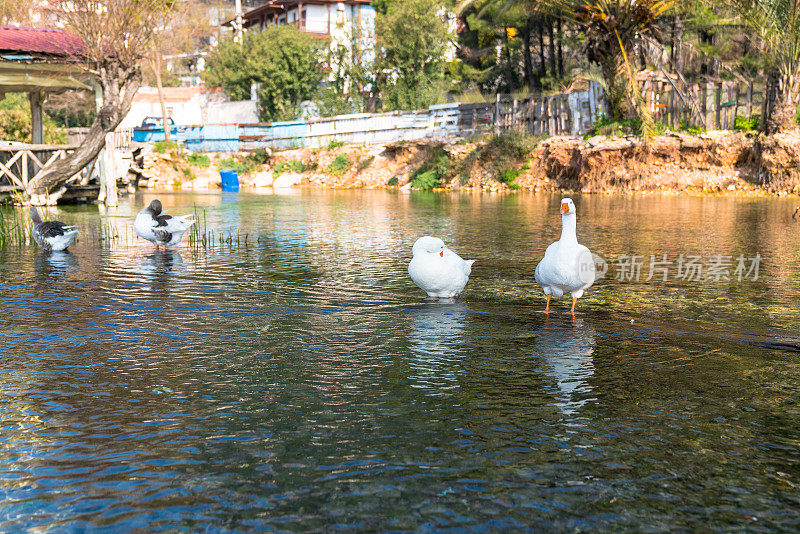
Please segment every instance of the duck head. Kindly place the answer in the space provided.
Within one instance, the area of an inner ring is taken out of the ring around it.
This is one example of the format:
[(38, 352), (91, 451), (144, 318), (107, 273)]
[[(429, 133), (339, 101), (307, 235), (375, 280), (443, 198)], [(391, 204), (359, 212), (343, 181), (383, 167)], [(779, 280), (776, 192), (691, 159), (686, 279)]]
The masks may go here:
[(443, 257), (446, 247), (444, 243), (441, 239), (429, 236), (423, 236), (416, 241), (412, 249), (412, 254), (415, 256), (419, 254), (437, 254)]
[(563, 198), (561, 201), (561, 205), (560, 212), (562, 215), (571, 213), (572, 214), (576, 214), (576, 209), (573, 200), (570, 198)]
[(162, 211), (162, 205), (160, 201), (156, 199), (152, 201), (148, 207), (148, 210), (152, 212), (155, 215), (159, 215)]

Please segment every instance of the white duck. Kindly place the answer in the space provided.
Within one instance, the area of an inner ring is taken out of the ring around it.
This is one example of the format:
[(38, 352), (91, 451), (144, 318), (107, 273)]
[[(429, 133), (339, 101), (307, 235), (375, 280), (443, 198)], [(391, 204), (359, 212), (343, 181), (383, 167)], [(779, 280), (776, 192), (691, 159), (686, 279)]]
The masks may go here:
[(72, 244), (75, 238), (80, 232), (72, 226), (68, 226), (64, 223), (59, 221), (42, 221), (36, 207), (31, 205), (30, 210), (30, 215), (33, 222), (32, 235), (37, 244), (45, 251), (64, 251)]
[(559, 298), (565, 293), (571, 293), (573, 302), (571, 312), (574, 316), (575, 305), (577, 301), (593, 283), (595, 279), (595, 264), (591, 253), (588, 248), (578, 243), (576, 233), (576, 208), (571, 198), (565, 198), (561, 201), (562, 227), (561, 238), (547, 247), (543, 260), (537, 266), (535, 272), (536, 282), (542, 287), (547, 299), (547, 305), (545, 311), (549, 313), (549, 305), (552, 297)]
[(455, 253), (447, 248), (442, 240), (434, 237), (425, 236), (418, 239), (413, 246), (412, 251), (413, 257), (408, 267), (408, 272), (413, 282), (421, 288), (431, 298), (453, 298), (459, 295), (467, 284), (474, 260), (465, 261)]
[(174, 217), (162, 213), (162, 206), (160, 200), (153, 200), (149, 206), (140, 211), (134, 222), (134, 229), (139, 236), (146, 240), (153, 242), (156, 246), (156, 250), (163, 246), (165, 252), (167, 246), (175, 245), (180, 241), (185, 233), (196, 221), (192, 220), (193, 214)]

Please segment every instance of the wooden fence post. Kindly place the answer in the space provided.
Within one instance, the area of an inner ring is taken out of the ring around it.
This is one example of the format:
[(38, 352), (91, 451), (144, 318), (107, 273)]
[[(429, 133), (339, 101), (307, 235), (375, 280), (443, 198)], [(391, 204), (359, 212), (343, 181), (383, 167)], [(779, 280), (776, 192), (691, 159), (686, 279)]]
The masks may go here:
[(497, 92), (496, 97), (494, 113), (494, 134), (497, 135), (500, 133), (500, 96)]

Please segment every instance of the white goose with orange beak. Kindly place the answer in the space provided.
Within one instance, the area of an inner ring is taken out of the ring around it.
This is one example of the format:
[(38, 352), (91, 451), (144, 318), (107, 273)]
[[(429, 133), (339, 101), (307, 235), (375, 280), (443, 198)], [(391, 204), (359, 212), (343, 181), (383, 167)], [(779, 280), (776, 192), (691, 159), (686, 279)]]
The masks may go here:
[(578, 243), (576, 232), (576, 208), (571, 198), (565, 198), (561, 201), (562, 227), (561, 238), (547, 247), (543, 260), (536, 266), (535, 275), (536, 282), (542, 287), (547, 299), (546, 311), (548, 314), (551, 297), (559, 298), (565, 293), (572, 293), (572, 305), (571, 312), (574, 316), (576, 302), (593, 283), (595, 279), (595, 264), (591, 253), (588, 248)]
[(468, 282), (474, 260), (465, 261), (457, 254), (446, 247), (442, 240), (431, 236), (425, 236), (418, 239), (413, 246), (412, 251), (413, 257), (408, 267), (409, 274), (413, 282), (426, 292), (429, 298), (439, 299), (444, 298), (449, 299), (457, 296), (461, 293)]

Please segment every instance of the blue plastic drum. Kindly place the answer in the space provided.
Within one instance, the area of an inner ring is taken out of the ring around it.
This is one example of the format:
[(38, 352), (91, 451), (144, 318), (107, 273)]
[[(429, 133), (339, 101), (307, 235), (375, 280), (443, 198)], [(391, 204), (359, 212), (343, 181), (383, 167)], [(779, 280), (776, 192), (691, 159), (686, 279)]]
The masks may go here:
[(232, 170), (221, 170), (220, 172), (222, 183), (222, 191), (227, 192), (239, 192), (239, 181), (237, 172)]

